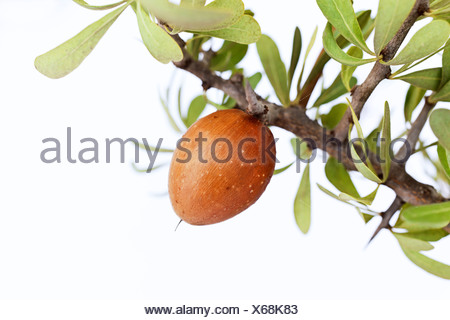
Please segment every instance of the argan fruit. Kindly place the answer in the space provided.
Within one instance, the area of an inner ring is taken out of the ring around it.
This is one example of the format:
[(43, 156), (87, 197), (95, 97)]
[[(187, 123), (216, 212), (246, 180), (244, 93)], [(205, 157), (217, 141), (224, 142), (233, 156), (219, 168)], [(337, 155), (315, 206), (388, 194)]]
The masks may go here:
[(275, 142), (271, 130), (255, 118), (240, 110), (233, 109), (218, 111), (203, 118), (193, 124), (179, 141), (173, 156), (169, 173), (169, 193), (173, 209), (183, 221), (193, 225), (204, 225), (217, 223), (228, 219), (243, 211), (256, 202), (266, 188), (273, 174), (276, 158)]

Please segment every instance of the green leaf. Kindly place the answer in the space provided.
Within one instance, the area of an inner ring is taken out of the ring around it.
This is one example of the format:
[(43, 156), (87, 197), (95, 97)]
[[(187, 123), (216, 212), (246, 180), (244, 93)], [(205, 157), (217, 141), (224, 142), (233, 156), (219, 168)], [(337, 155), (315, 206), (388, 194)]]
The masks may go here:
[(127, 4), (111, 12), (96, 22), (90, 25), (74, 37), (52, 50), (36, 58), (35, 62), (35, 66), (39, 72), (50, 78), (55, 79), (62, 78), (77, 68), (92, 51), (103, 36), (120, 15), (128, 6)]
[(401, 52), (393, 59), (387, 62), (382, 62), (391, 65), (397, 65), (411, 63), (432, 53), (440, 48), (447, 41), (450, 34), (450, 24), (443, 20), (434, 20), (416, 32)]
[(391, 142), (391, 133), (390, 112), (389, 105), (386, 100), (385, 105), (384, 115), (382, 123), (382, 136), (380, 145), (381, 153), (381, 167), (383, 175), (383, 183), (387, 180), (389, 175), (391, 164), (390, 150)]
[(202, 35), (194, 35), (193, 37), (186, 42), (186, 49), (191, 56), (196, 60), (198, 60), (198, 57), (203, 44), (210, 39), (210, 37)]
[(442, 7), (448, 6), (448, 0), (430, 0), (430, 9), (436, 10), (437, 9), (444, 8)]
[(330, 57), (344, 65), (353, 66), (357, 66), (366, 64), (372, 62), (376, 61), (376, 58), (366, 59), (362, 59), (351, 56), (343, 51), (337, 43), (332, 31), (332, 27), (330, 23), (327, 23), (326, 27), (323, 34), (323, 42), (324, 48), (327, 53)]
[[(375, 173), (368, 168), (360, 158), (354, 147), (354, 144), (350, 142), (351, 153), (352, 159), (354, 163), (357, 170), (366, 178), (379, 184), (382, 183), (382, 182)], [(349, 136), (349, 141), (351, 138), (349, 134)]]
[(311, 196), (310, 175), (309, 162), (305, 167), (299, 188), (294, 201), (294, 213), (297, 224), (301, 231), (305, 234), (309, 231), (310, 226), (311, 222)]
[(290, 65), (288, 73), (288, 88), (290, 88), (295, 71), (297, 67), (301, 52), (302, 46), (302, 40), (300, 30), (297, 26), (294, 33), (292, 52)]
[(159, 99), (160, 97), (160, 102), (168, 118), (170, 124), (173, 129), (177, 132), (182, 132), (180, 128), (177, 125), (174, 119), (171, 114), (166, 102), (162, 97), (160, 94)]
[(442, 68), (433, 68), (429, 69), (422, 70), (415, 72), (402, 76), (394, 78), (395, 79), (402, 80), (420, 88), (436, 91), (440, 85), (442, 74)]
[(369, 150), (375, 153), (377, 152), (378, 143), (379, 141), (379, 137), (381, 133), (383, 123), (382, 122), (383, 119), (381, 119), (381, 122), (380, 122), (378, 127), (373, 130), (365, 139), (366, 142)]
[(310, 158), (312, 153), (308, 146), (307, 142), (302, 141), (298, 138), (292, 138), (291, 141), (291, 145), (293, 149), (293, 151), (297, 158), (301, 159), (306, 160)]
[[(347, 90), (348, 91), (352, 91), (351, 90), (354, 85), (352, 86), (350, 82), (353, 74), (356, 69), (356, 66), (352, 66), (342, 65), (341, 70), (341, 75), (342, 81)], [(347, 53), (347, 54), (354, 57), (361, 59), (363, 57), (363, 53), (361, 49), (357, 47), (351, 46)]]
[(366, 224), (372, 220), (373, 217), (374, 219), (374, 215), (367, 214), (361, 211), (360, 208), (356, 207), (356, 209)]
[(417, 232), (413, 232), (403, 233), (401, 234), (405, 237), (408, 237), (425, 241), (431, 241), (433, 242), (438, 241), (443, 238), (447, 236), (448, 236), (448, 232), (447, 232), (442, 229), (437, 229), (433, 230), (429, 230)]
[(277, 96), (280, 101), (284, 106), (288, 106), (290, 102), (289, 95), (289, 90), (287, 84), (287, 79), (286, 68), (281, 58), (277, 47), (275, 43), (271, 38), (266, 35), (262, 35), (257, 44), (257, 48), (260, 59), (267, 76), (271, 84), (274, 89)]
[(412, 114), (415, 109), (423, 98), (426, 92), (426, 90), (421, 88), (416, 87), (411, 85), (408, 90), (405, 101), (404, 110), (405, 121), (410, 122), (411, 122), (411, 120)]
[[(332, 101), (347, 93), (347, 89), (343, 83), (341, 75), (338, 75), (335, 80), (330, 86), (330, 87), (323, 91), (319, 97), (315, 102), (313, 105), (314, 108)], [(355, 85), (357, 81), (353, 76), (350, 80), (350, 85), (353, 86)]]
[(437, 151), (440, 162), (445, 172), (450, 179), (450, 151), (447, 150), (440, 145), (437, 146)]
[(334, 105), (328, 114), (322, 114), (321, 117), (322, 124), (325, 128), (329, 130), (333, 130), (341, 120), (345, 113), (348, 108), (348, 105), (344, 103)]
[(242, 44), (250, 44), (256, 42), (261, 36), (261, 31), (260, 27), (258, 23), (252, 16), (248, 15), (244, 15), (232, 25), (225, 28), (219, 30), (205, 31), (198, 31), (199, 34), (201, 34), (223, 39), (234, 42)]
[(335, 157), (330, 157), (327, 162), (325, 166), (325, 172), (328, 179), (338, 190), (342, 192), (352, 196), (356, 198), (361, 198), (353, 183), (351, 179), (349, 174), (342, 163), (340, 163)]
[(183, 54), (181, 49), (173, 38), (164, 30), (151, 20), (150, 16), (145, 12), (141, 5), (137, 2), (137, 8), (136, 12), (140, 34), (145, 45), (153, 57), (162, 63), (168, 63), (172, 61), (179, 61), (183, 59)]
[(180, 6), (188, 6), (197, 7), (201, 7), (205, 6), (206, 0), (181, 0), (180, 2)]
[(430, 102), (436, 102), (441, 101), (450, 102), (450, 81), (448, 81), (442, 88), (430, 97)]
[(232, 70), (245, 56), (248, 50), (248, 46), (246, 45), (236, 43), (228, 41), (224, 41), (222, 46), (216, 53), (211, 60), (210, 64), (210, 68), (213, 70), (223, 72), (223, 71)]
[(196, 122), (199, 117), (204, 110), (206, 106), (207, 103), (203, 95), (201, 95), (194, 98), (189, 107), (188, 112), (186, 119), (186, 126), (189, 127), (195, 122)]
[(450, 201), (439, 203), (429, 205), (415, 206), (410, 206), (402, 210), (401, 215), (405, 221), (414, 223), (418, 224), (420, 223), (424, 229), (437, 229), (442, 228), (448, 225), (450, 221)]
[(351, 195), (345, 193), (341, 193), (338, 198), (344, 201), (354, 201), (358, 202), (367, 206), (370, 206), (373, 202), (375, 198), (379, 188), (379, 186), (377, 186), (375, 190), (368, 195), (364, 197), (355, 197)]
[(225, 28), (235, 23), (244, 13), (244, 7), (241, 0), (217, 0), (204, 7), (179, 6), (171, 3), (167, 0), (140, 0), (140, 4), (159, 19), (173, 26), (179, 30), (191, 30), (202, 31), (217, 30)]
[(450, 40), (448, 40), (445, 45), (445, 49), (443, 50), (442, 61), (442, 74), (441, 83), (439, 87), (442, 88), (446, 83), (450, 81)]
[(273, 175), (277, 175), (285, 171), (295, 163), (293, 162), (284, 167), (277, 169), (274, 170)]
[[(314, 45), (316, 38), (318, 30), (318, 27), (316, 26), (309, 42), (304, 56), (302, 68), (300, 74), (297, 85), (297, 89), (298, 93), (300, 91), (301, 83), (303, 76), (306, 64), (306, 61), (312, 48)], [(311, 70), (310, 77), (313, 72)]]
[[(362, 128), (359, 122), (359, 120), (355, 113), (353, 108), (350, 102), (348, 102), (348, 104), (350, 108), (352, 116), (352, 119), (357, 131), (358, 138), (363, 139), (364, 139), (364, 134), (362, 130)], [(367, 154), (363, 143), (362, 148), (365, 154)], [(349, 142), (351, 139), (349, 135), (349, 137)]]
[(406, 256), (415, 264), (424, 270), (439, 277), (446, 279), (450, 279), (450, 266), (434, 260), (420, 253), (402, 248)]
[(354, 146), (355, 145), (351, 144), (351, 153), (356, 169), (365, 177), (370, 180), (380, 184), (382, 182), (375, 173), (374, 173), (364, 164), (355, 150)]
[(88, 4), (88, 3), (82, 0), (73, 0), (74, 2), (83, 7), (92, 10), (106, 10), (114, 8), (126, 2), (126, 0), (117, 2), (112, 4), (106, 5), (97, 6)]
[(450, 151), (450, 110), (444, 109), (436, 109), (431, 113), (430, 120), (430, 125), (434, 133), (439, 140), (439, 143), (449, 151)]
[[(364, 39), (366, 40), (369, 36), (373, 30), (375, 24), (375, 20), (371, 18), (371, 10), (366, 10), (364, 11), (360, 11), (356, 13), (357, 19), (363, 34)], [(337, 42), (340, 47), (343, 48), (347, 47), (351, 43), (341, 35), (339, 33), (339, 35), (336, 39)]]
[(410, 250), (419, 252), (420, 251), (426, 251), (431, 250), (435, 247), (434, 246), (423, 240), (410, 237), (406, 236), (405, 235), (401, 233), (397, 233), (393, 232), (394, 235), (397, 239), (402, 248), (406, 250)]
[(262, 78), (262, 74), (259, 72), (258, 72), (251, 76), (247, 79), (252, 88), (255, 90), (257, 86), (261, 80)]
[[(362, 212), (367, 213), (364, 211), (371, 211), (365, 207), (363, 208), (356, 205), (350, 202), (348, 201), (350, 200), (346, 200), (342, 199), (346, 196), (342, 197), (340, 197), (344, 194), (342, 193), (338, 196), (334, 194), (330, 191), (325, 188), (319, 184), (317, 184), (317, 185), (321, 191), (325, 192), (324, 193), (337, 200), (348, 205), (350, 205), (358, 210), (358, 212)], [(378, 190), (378, 188), (368, 196), (364, 198), (371, 196)]]
[(360, 27), (358, 23), (356, 15), (354, 11), (350, 0), (317, 0), (317, 4), (327, 19), (339, 32), (346, 39), (366, 52), (373, 55), (373, 52), (367, 47)]
[(377, 17), (375, 21), (375, 34), (374, 41), (375, 51), (378, 57), (381, 51), (394, 36), (397, 32), (411, 11), (415, 3), (415, 0), (380, 0), (379, 3)]

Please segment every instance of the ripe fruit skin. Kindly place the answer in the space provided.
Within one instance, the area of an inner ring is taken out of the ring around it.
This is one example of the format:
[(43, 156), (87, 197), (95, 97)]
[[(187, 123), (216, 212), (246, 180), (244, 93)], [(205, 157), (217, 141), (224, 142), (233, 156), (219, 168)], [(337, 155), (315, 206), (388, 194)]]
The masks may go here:
[[(218, 111), (199, 120), (190, 127), (180, 141), (172, 159), (169, 175), (169, 194), (174, 210), (183, 221), (195, 225), (205, 225), (221, 222), (234, 216), (246, 209), (257, 201), (266, 188), (273, 174), (275, 163), (275, 143), (271, 131), (258, 120), (242, 111), (235, 109)], [(187, 149), (191, 153), (192, 157), (188, 159)], [(201, 139), (207, 139), (200, 143), (199, 139), (201, 133)]]

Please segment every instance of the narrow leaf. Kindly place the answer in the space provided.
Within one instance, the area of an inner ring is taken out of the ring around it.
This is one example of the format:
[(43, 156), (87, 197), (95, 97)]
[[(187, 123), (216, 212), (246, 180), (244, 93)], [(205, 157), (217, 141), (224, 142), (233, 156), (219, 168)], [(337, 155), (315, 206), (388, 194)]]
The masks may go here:
[[(354, 85), (351, 84), (352, 75), (356, 69), (356, 66), (352, 66), (342, 65), (341, 70), (341, 75), (342, 81), (347, 90), (348, 91), (352, 91), (351, 90)], [(361, 49), (357, 47), (351, 46), (347, 53), (347, 54), (354, 57), (361, 59), (363, 57), (363, 53)]]
[(442, 60), (442, 74), (441, 83), (439, 87), (442, 88), (446, 83), (450, 81), (450, 40), (448, 40), (443, 51)]
[(447, 81), (447, 82), (442, 88), (430, 97), (430, 101), (433, 102), (443, 101), (444, 102), (450, 102), (450, 81)]
[(281, 103), (285, 106), (289, 105), (290, 101), (289, 96), (289, 92), (287, 84), (287, 77), (286, 68), (281, 58), (277, 47), (275, 43), (271, 38), (266, 35), (262, 35), (257, 44), (257, 48), (260, 59), (267, 76), (275, 92)]
[(385, 107), (383, 120), (382, 131), (382, 136), (380, 145), (381, 153), (381, 167), (383, 175), (383, 183), (387, 180), (389, 175), (391, 163), (390, 151), (391, 141), (391, 133), (390, 112), (389, 105), (387, 101), (385, 103)]
[(365, 177), (370, 180), (380, 184), (382, 182), (375, 173), (372, 172), (362, 161), (356, 151), (354, 147), (353, 143), (351, 143), (351, 155), (355, 165), (356, 169)]
[[(332, 101), (340, 97), (348, 92), (342, 80), (342, 78), (340, 74), (336, 77), (336, 78), (334, 82), (330, 85), (330, 87), (323, 91), (319, 97), (315, 102), (313, 105), (314, 108)], [(353, 76), (350, 80), (350, 85), (353, 86), (355, 85), (357, 81)]]
[(439, 277), (446, 279), (450, 279), (450, 266), (434, 260), (420, 253), (411, 250), (403, 249), (406, 256), (415, 264), (424, 270)]
[(180, 2), (180, 6), (186, 6), (201, 7), (205, 6), (206, 0), (181, 0)]
[(309, 231), (310, 226), (311, 222), (311, 194), (310, 179), (310, 175), (309, 162), (305, 167), (299, 188), (294, 201), (294, 213), (297, 224), (301, 231), (305, 234)]
[(342, 163), (340, 163), (335, 157), (330, 157), (327, 162), (325, 166), (325, 172), (328, 179), (339, 191), (350, 195), (356, 198), (361, 198), (353, 183), (351, 179), (349, 174)]
[(368, 59), (362, 59), (351, 56), (344, 52), (337, 43), (332, 31), (332, 26), (328, 22), (323, 34), (323, 42), (324, 48), (327, 53), (330, 57), (344, 65), (353, 66), (357, 66), (366, 64), (372, 62), (376, 61), (376, 58)]
[(436, 109), (431, 113), (430, 120), (430, 125), (434, 133), (439, 140), (439, 143), (449, 151), (450, 151), (450, 110), (444, 109)]
[(189, 127), (195, 122), (196, 122), (199, 117), (204, 110), (206, 106), (207, 103), (203, 95), (201, 95), (194, 98), (189, 107), (188, 112), (186, 119), (186, 126)]
[(160, 94), (160, 102), (168, 118), (170, 124), (173, 129), (177, 132), (182, 132), (180, 128), (179, 128), (171, 114), (166, 102), (163, 99)]
[(349, 0), (317, 0), (317, 3), (322, 12), (330, 23), (336, 28), (343, 37), (366, 52), (373, 55), (373, 53), (367, 46), (363, 37), (361, 29), (358, 23), (357, 18), (352, 6), (352, 2)]
[(369, 214), (362, 212), (362, 211), (359, 207), (355, 207), (355, 208), (359, 214), (366, 224), (375, 216), (370, 214)]
[(306, 160), (310, 158), (312, 153), (308, 146), (307, 142), (302, 141), (298, 138), (292, 138), (291, 141), (291, 145), (293, 149), (293, 151), (297, 158), (301, 159)]
[(233, 24), (243, 15), (244, 8), (241, 0), (217, 0), (204, 7), (180, 6), (171, 3), (167, 0), (140, 0), (140, 4), (159, 19), (175, 27), (180, 30), (194, 30), (198, 31), (217, 30), (225, 28)]
[(277, 169), (274, 170), (273, 175), (277, 175), (285, 171), (289, 168), (295, 163), (293, 162), (284, 167)]
[(140, 4), (138, 3), (136, 12), (140, 34), (145, 45), (153, 57), (162, 63), (168, 63), (172, 61), (179, 61), (183, 59), (183, 54), (181, 49), (173, 38), (164, 30), (151, 20), (150, 16), (146, 13)]
[(302, 46), (302, 40), (300, 30), (297, 26), (294, 33), (292, 52), (290, 65), (288, 73), (288, 88), (290, 88), (295, 71), (297, 67), (301, 52)]
[(440, 145), (437, 146), (437, 151), (440, 162), (445, 172), (450, 179), (450, 151), (447, 150)]
[(404, 220), (415, 223), (420, 223), (423, 228), (432, 229), (437, 229), (442, 228), (448, 225), (450, 221), (450, 201), (446, 202), (428, 205), (416, 206), (410, 206), (402, 210), (401, 214)]
[(222, 46), (216, 53), (211, 60), (210, 64), (210, 68), (213, 70), (223, 72), (223, 71), (232, 70), (245, 56), (248, 50), (248, 46), (246, 45), (236, 43), (228, 41), (224, 41)]
[(258, 72), (251, 76), (247, 79), (253, 89), (255, 90), (257, 86), (258, 85), (262, 78), (262, 74), (259, 72)]
[(397, 32), (411, 11), (415, 3), (415, 0), (380, 0), (379, 3), (377, 16), (375, 22), (375, 34), (374, 41), (375, 51), (378, 57), (381, 51), (394, 36)]
[(394, 236), (396, 237), (399, 242), (399, 243), (404, 250), (410, 250), (418, 252), (421, 251), (427, 251), (431, 250), (435, 247), (434, 246), (423, 240), (410, 237), (406, 236), (403, 234), (393, 232)]
[(126, 0), (117, 2), (112, 4), (106, 5), (97, 6), (88, 4), (88, 3), (82, 0), (73, 0), (74, 2), (83, 7), (92, 10), (106, 10), (114, 8), (126, 2)]
[(411, 63), (428, 55), (439, 49), (447, 41), (450, 34), (450, 24), (443, 20), (434, 20), (415, 33), (411, 39), (400, 53), (386, 64), (393, 65), (397, 65)]
[(222, 29), (209, 31), (200, 31), (197, 33), (201, 34), (223, 39), (234, 42), (242, 44), (250, 44), (256, 42), (261, 36), (261, 31), (260, 27), (258, 23), (252, 16), (248, 15), (244, 15), (232, 25)]
[(341, 193), (338, 198), (344, 201), (354, 201), (358, 202), (367, 206), (370, 206), (373, 202), (375, 198), (379, 188), (379, 186), (377, 186), (375, 190), (368, 195), (364, 197), (355, 197), (345, 193)]
[(334, 106), (332, 108), (328, 114), (322, 114), (321, 117), (322, 124), (326, 129), (331, 130), (335, 128), (342, 118), (348, 108), (347, 104), (342, 103)]
[(448, 236), (448, 232), (447, 232), (442, 229), (436, 229), (434, 230), (429, 230), (417, 232), (414, 232), (402, 233), (403, 236), (421, 240), (425, 241), (429, 241), (433, 242), (438, 241), (443, 238), (447, 236)]
[(318, 27), (316, 26), (307, 47), (304, 57), (302, 67), (298, 81), (297, 86), (297, 91), (300, 91), (301, 83), (303, 76), (306, 64), (307, 59), (312, 48), (313, 47), (316, 40), (318, 29)]
[(419, 88), (411, 85), (408, 90), (405, 101), (404, 110), (405, 121), (410, 122), (411, 122), (411, 120), (412, 114), (415, 109), (423, 98), (426, 92), (426, 89)]
[(52, 50), (36, 58), (35, 62), (35, 66), (39, 72), (50, 78), (57, 79), (65, 76), (75, 70), (92, 51), (107, 31), (125, 9), (127, 8), (128, 3), (112, 12), (90, 25), (74, 37)]
[(429, 69), (422, 70), (415, 72), (402, 76), (394, 78), (395, 79), (402, 80), (411, 84), (415, 86), (423, 89), (436, 91), (440, 84), (442, 76), (442, 68), (433, 68)]

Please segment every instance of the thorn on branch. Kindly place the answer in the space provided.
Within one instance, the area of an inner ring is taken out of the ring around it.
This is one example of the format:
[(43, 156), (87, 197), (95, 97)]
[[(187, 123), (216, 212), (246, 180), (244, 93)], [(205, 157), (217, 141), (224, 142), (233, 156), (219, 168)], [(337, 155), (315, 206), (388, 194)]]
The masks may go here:
[(397, 196), (391, 205), (386, 211), (381, 214), (382, 218), (382, 220), (380, 224), (375, 231), (372, 237), (370, 238), (369, 243), (373, 240), (382, 229), (391, 229), (390, 222), (390, 221), (395, 213), (399, 210), (404, 203), (404, 201), (398, 196)]

